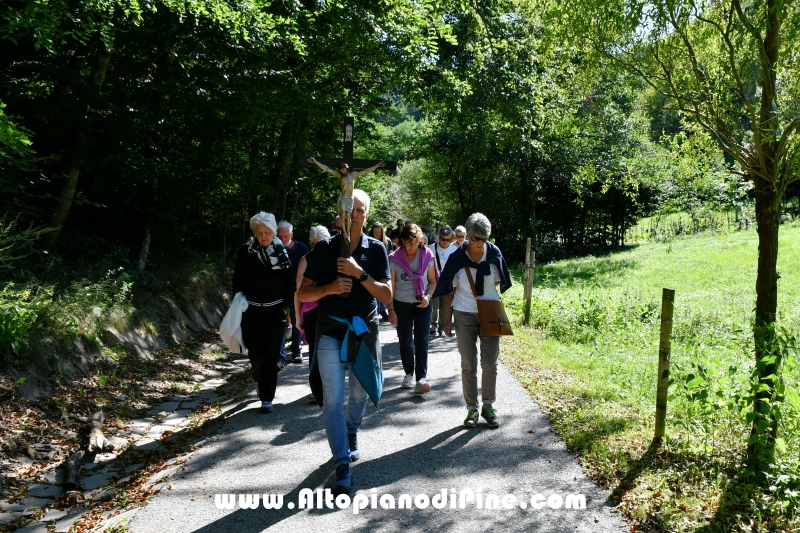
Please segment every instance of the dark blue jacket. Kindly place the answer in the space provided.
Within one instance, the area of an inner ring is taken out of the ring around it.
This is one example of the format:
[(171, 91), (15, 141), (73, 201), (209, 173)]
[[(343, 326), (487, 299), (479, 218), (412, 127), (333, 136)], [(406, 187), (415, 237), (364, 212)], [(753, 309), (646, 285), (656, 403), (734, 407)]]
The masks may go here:
[(476, 291), (479, 297), (484, 294), (484, 276), (491, 275), (490, 264), (496, 264), (500, 278), (500, 293), (505, 292), (513, 284), (505, 261), (499, 248), (490, 242), (486, 242), (487, 250), (486, 260), (476, 264), (467, 254), (468, 241), (462, 244), (457, 250), (450, 255), (441, 274), (432, 298), (448, 295), (453, 291), (453, 280), (460, 269), (468, 267), (476, 268), (478, 274), (475, 279)]

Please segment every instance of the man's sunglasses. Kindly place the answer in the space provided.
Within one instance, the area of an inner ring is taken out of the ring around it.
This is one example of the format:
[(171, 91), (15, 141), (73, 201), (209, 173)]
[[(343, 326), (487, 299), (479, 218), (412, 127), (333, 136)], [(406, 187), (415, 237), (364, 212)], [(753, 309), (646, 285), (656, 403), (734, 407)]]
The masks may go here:
[(452, 240), (449, 238), (441, 238), (440, 236), (439, 242), (449, 243)]
[(475, 237), (476, 236), (471, 236), (470, 239), (475, 242), (486, 242), (487, 240), (487, 239)]

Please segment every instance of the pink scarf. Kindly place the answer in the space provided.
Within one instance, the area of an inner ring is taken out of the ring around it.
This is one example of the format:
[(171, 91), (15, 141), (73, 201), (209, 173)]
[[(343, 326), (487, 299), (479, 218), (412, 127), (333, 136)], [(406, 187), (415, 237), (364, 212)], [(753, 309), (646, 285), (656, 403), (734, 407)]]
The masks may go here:
[[(425, 289), (423, 276), (427, 276), (427, 268), (434, 259), (434, 255), (427, 246), (420, 247), (417, 252), (420, 256), (418, 266), (419, 275), (412, 272), (408, 257), (404, 247), (400, 246), (398, 249), (389, 254), (389, 260), (394, 262), (403, 269), (403, 270), (412, 280), (414, 284), (416, 297), (420, 299), (423, 297)], [(438, 282), (439, 276), (438, 269), (434, 267), (435, 277)]]
[[(319, 303), (317, 300), (313, 302), (302, 302), (301, 311), (304, 318), (306, 313), (310, 312), (318, 307)], [(301, 330), (301, 335), (305, 343), (308, 344), (308, 342), (305, 333), (305, 329)]]

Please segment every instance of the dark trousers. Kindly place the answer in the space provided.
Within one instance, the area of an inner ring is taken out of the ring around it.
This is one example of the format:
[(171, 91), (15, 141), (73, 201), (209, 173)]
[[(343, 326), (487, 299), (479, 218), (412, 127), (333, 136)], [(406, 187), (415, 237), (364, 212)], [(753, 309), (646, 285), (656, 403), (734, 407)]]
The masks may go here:
[(307, 344), (309, 348), (309, 356), (308, 361), (310, 367), (312, 362), (312, 358), (316, 344), (316, 329), (318, 313), (318, 307), (304, 313), (303, 319), (304, 323), (304, 331)]
[(395, 300), (393, 302), (398, 324), (397, 328), (402, 365), (406, 374), (415, 374), (417, 380), (427, 377), (429, 332), (432, 307), (419, 308), (416, 303), (408, 303)]
[(301, 353), (301, 333), (299, 329), (295, 327), (296, 321), (294, 306), (290, 307), (290, 314), (292, 325), (291, 352), (292, 356), (294, 356)]
[(284, 339), (283, 310), (277, 305), (278, 309), (251, 306), (243, 313), (241, 325), (243, 341), (247, 349), (252, 368), (253, 377), (258, 386), (258, 394), (261, 401), (272, 402), (276, 392), (278, 369), (277, 364), (283, 345)]

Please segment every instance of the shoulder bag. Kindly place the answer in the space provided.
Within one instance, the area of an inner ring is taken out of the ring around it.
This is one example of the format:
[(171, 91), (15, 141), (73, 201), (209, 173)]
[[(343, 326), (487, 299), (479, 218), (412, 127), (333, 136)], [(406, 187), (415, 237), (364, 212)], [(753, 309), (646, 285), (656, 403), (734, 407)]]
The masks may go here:
[(513, 335), (513, 333), (502, 302), (497, 300), (479, 300), (473, 278), (469, 267), (465, 267), (467, 276), (478, 307), (478, 316), (480, 324), (480, 332), (481, 336), (494, 336)]

